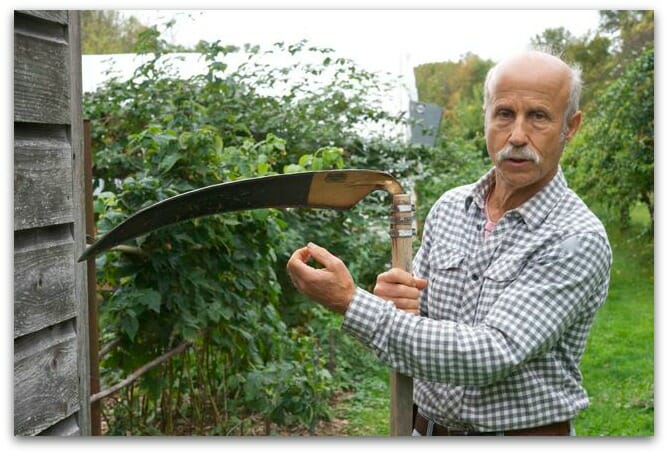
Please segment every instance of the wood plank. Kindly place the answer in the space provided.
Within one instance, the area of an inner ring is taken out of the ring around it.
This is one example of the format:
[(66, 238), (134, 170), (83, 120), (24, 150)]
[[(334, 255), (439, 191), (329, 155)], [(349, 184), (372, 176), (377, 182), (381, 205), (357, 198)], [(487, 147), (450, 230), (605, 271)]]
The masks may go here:
[(18, 230), (71, 222), (73, 217), (72, 158), (72, 148), (67, 136), (65, 127), (54, 127), (42, 128), (25, 125), (16, 125), (14, 135), (14, 229)]
[(81, 434), (76, 415), (73, 415), (59, 422), (38, 434), (40, 436), (77, 436)]
[[(30, 248), (14, 250), (14, 338), (18, 337), (58, 323), (76, 316), (77, 312), (77, 304), (75, 299), (74, 256), (74, 246), (70, 235), (66, 237), (40, 243), (32, 244)], [(20, 239), (15, 243), (23, 243)]]
[(69, 49), (66, 41), (53, 40), (24, 33), (15, 27), (14, 41), (14, 122), (26, 122), (60, 124), (67, 124), (71, 121), (70, 100), (70, 58)]
[(77, 370), (77, 340), (73, 321), (68, 321), (62, 324), (43, 330), (38, 333), (15, 340), (14, 349), (14, 434), (19, 435), (35, 435), (78, 411), (79, 407), (79, 382)]
[(66, 25), (68, 22), (68, 12), (64, 10), (23, 10), (19, 11), (16, 11), (15, 14), (23, 14), (37, 18), (56, 23)]
[(79, 354), (77, 360), (78, 375), (83, 378), (79, 381), (79, 411), (77, 415), (78, 424), (83, 436), (91, 435), (90, 391), (89, 334), (88, 306), (87, 301), (87, 266), (85, 262), (80, 263), (75, 261), (83, 252), (86, 245), (84, 180), (85, 176), (84, 165), (84, 139), (82, 106), (81, 55), (81, 41), (80, 18), (78, 11), (69, 11), (68, 36), (72, 77), (70, 81), (71, 104), (70, 109), (71, 118), (70, 122), (71, 126), (70, 134), (72, 138), (73, 194), (74, 214), (73, 218), (74, 258), (73, 268), (75, 279), (75, 299), (77, 303), (77, 342)]

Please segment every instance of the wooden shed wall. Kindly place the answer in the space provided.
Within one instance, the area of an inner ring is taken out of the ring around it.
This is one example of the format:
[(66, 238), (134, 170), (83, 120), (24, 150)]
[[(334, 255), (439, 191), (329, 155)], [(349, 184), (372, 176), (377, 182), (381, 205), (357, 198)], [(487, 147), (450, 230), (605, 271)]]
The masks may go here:
[(14, 432), (18, 435), (85, 435), (90, 434), (87, 319), (85, 264), (75, 262), (85, 247), (83, 203), (83, 132), (81, 108), (81, 53), (79, 17), (78, 12), (49, 10), (45, 11), (15, 11), (14, 16)]

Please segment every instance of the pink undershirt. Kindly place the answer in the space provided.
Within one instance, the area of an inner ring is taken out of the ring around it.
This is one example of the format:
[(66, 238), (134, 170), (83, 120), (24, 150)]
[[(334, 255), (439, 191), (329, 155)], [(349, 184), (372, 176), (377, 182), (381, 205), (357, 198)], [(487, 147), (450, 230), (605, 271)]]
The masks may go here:
[(497, 223), (490, 220), (487, 209), (488, 202), (491, 191), (490, 191), (487, 196), (485, 200), (484, 209), (486, 220), (484, 228), (484, 236), (486, 239), (496, 226), (498, 224)]

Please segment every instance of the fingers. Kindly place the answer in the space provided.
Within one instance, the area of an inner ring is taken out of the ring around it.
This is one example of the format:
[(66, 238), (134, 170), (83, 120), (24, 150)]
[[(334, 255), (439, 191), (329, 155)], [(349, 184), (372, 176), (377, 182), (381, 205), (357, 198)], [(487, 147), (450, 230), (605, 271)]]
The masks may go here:
[(392, 301), (398, 309), (411, 313), (417, 314), (419, 311), (419, 303), (420, 291), (426, 288), (428, 280), (415, 277), (412, 274), (398, 268), (392, 268), (392, 269), (379, 275), (374, 290), (374, 294), (384, 299)]
[(396, 284), (400, 284), (411, 287), (416, 287), (419, 291), (427, 287), (428, 280), (417, 277), (410, 273), (399, 268), (393, 268), (388, 271), (380, 274), (377, 278), (377, 282), (384, 282)]
[(429, 282), (425, 279), (416, 277), (415, 280), (415, 285), (418, 290), (423, 290), (427, 287), (428, 283)]
[(304, 247), (299, 249), (294, 252), (288, 261), (286, 268), (293, 284), (299, 291), (300, 288), (300, 284), (304, 276), (310, 276), (312, 268), (306, 264), (311, 258), (308, 248)]
[(379, 296), (391, 298), (408, 298), (413, 299), (419, 297), (419, 292), (427, 287), (428, 280), (417, 277), (414, 277), (412, 274), (398, 268), (393, 268), (390, 270), (378, 275), (374, 292)]
[(326, 249), (311, 242), (309, 242), (306, 247), (311, 257), (319, 263), (323, 265), (327, 269), (332, 269), (339, 268), (344, 264), (339, 258), (332, 254)]
[(414, 285), (414, 278), (412, 274), (399, 268), (396, 267), (389, 270), (378, 275), (377, 281), (380, 281), (397, 284), (400, 284), (413, 287)]
[[(322, 304), (332, 310), (344, 314), (355, 290), (355, 284), (345, 264), (337, 257), (330, 253), (325, 249), (309, 242), (307, 247), (296, 250), (289, 260), (286, 267), (293, 284), (299, 292), (313, 300)], [(308, 265), (309, 259), (313, 259), (325, 267), (321, 269), (317, 269)]]

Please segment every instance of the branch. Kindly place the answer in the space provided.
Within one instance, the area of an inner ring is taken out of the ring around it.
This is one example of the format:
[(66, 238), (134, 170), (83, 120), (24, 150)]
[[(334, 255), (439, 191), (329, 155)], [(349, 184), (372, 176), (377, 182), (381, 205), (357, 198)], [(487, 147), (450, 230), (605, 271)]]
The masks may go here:
[(121, 342), (121, 338), (117, 338), (103, 346), (98, 353), (98, 359), (101, 359)]
[(156, 366), (162, 363), (173, 356), (183, 352), (193, 344), (190, 342), (184, 342), (174, 349), (149, 362), (135, 371), (123, 380), (115, 385), (90, 396), (90, 403), (93, 403), (116, 392), (121, 389), (130, 384)]

